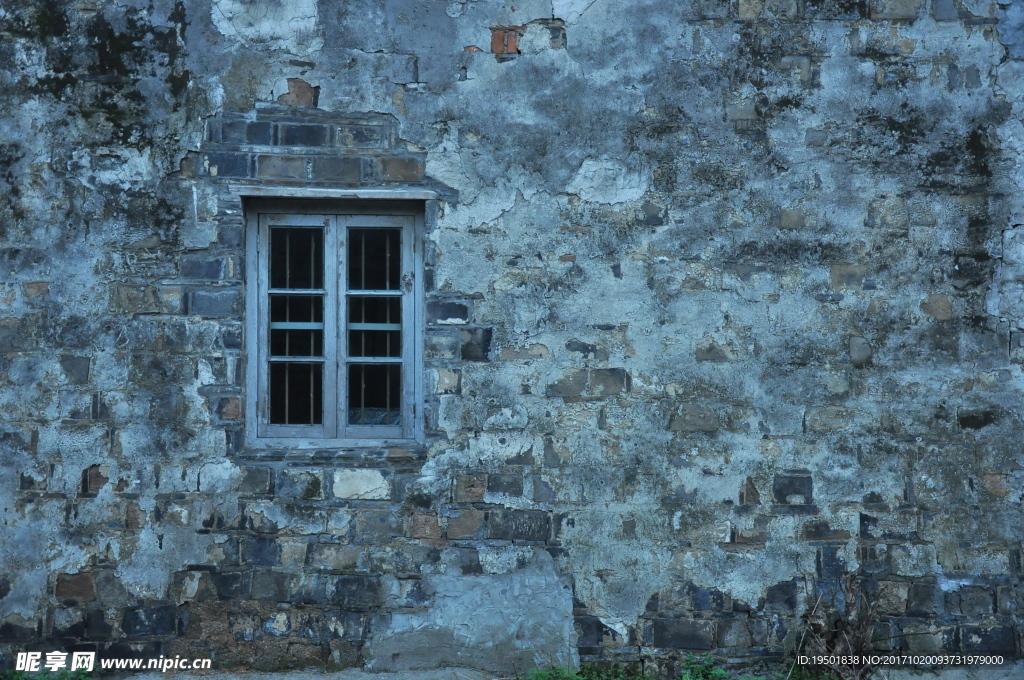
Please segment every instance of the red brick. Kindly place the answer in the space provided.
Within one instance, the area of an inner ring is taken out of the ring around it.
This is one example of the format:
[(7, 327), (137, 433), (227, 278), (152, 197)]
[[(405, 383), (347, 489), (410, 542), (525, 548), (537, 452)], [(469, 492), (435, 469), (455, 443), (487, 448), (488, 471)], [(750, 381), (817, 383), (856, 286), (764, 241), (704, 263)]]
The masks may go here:
[(96, 595), (92, 573), (79, 573), (75, 574), (58, 574), (55, 593), (58, 600), (72, 599), (81, 602), (95, 601)]
[(109, 466), (101, 466), (97, 464), (89, 467), (83, 473), (83, 492), (91, 494), (98, 493), (101, 488), (108, 482)]
[(505, 39), (506, 31), (503, 29), (492, 29), (491, 42), (491, 52), (495, 54), (505, 54)]
[(413, 514), (410, 520), (410, 535), (412, 538), (425, 539), (439, 539), (441, 535), (439, 523), (435, 514), (423, 513)]
[(458, 512), (458, 516), (449, 518), (447, 524), (447, 539), (462, 539), (479, 538), (481, 537), (484, 520), (484, 512), (470, 509), (463, 509)]
[(218, 405), (219, 417), (224, 420), (238, 420), (241, 416), (240, 401), (238, 397), (221, 398)]

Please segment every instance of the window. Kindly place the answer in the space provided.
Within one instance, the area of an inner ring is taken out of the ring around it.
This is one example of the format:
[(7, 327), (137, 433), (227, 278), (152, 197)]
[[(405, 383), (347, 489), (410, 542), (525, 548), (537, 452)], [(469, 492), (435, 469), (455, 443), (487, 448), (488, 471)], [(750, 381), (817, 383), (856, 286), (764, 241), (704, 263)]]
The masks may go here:
[(414, 438), (416, 434), (418, 379), (418, 309), (416, 240), (422, 213), (405, 208), (373, 206), (352, 202), (326, 210), (324, 202), (296, 202), (257, 202), (247, 211), (248, 247), (248, 274), (249, 400), (250, 438), (268, 443), (294, 444), (304, 440), (314, 445), (374, 443)]

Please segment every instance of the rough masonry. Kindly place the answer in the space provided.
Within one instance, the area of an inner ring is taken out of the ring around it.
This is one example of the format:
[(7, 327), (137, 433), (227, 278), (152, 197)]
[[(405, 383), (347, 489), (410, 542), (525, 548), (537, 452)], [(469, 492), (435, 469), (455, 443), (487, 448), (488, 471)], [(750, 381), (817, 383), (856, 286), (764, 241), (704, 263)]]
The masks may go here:
[[(842, 599), (844, 577), (857, 572), (866, 595), (879, 603), (883, 647), (1020, 656), (1024, 402), (1024, 5), (1003, 0), (432, 0), (150, 0), (2, 0), (0, 7), (0, 489), (0, 651), (91, 650), (107, 656), (210, 656), (218, 669), (471, 667), (495, 672), (591, 660), (642, 661), (671, 672), (686, 651), (708, 651), (737, 664), (782, 657), (796, 644), (802, 614), (814, 601)], [(252, 450), (243, 433), (246, 398), (244, 201), (239, 185), (283, 192), (298, 187), (434, 190), (426, 210), (423, 441), (405, 448)]]

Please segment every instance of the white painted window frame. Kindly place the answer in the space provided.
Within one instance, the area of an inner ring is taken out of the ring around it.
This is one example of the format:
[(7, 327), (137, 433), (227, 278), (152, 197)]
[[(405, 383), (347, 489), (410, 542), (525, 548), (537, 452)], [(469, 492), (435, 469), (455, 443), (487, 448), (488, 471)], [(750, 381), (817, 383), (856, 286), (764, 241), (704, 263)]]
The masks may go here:
[[(347, 194), (329, 190), (311, 194), (286, 193), (270, 197), (263, 187), (245, 188), (262, 190), (249, 193), (245, 203), (246, 261), (246, 317), (244, 345), (247, 357), (245, 394), (247, 444), (254, 448), (377, 448), (414, 445), (423, 442), (423, 331), (424, 327), (423, 248), (426, 191), (353, 191)], [(325, 272), (324, 348), (325, 372), (335, 370), (333, 385), (324, 384), (324, 426), (269, 425), (266, 362), (269, 353), (267, 292), (269, 269), (266, 255), (270, 222), (296, 217), (293, 222), (317, 222), (325, 225), (325, 250), (338, 253)], [(347, 373), (344, 299), (346, 291), (343, 250), (338, 249), (338, 241), (352, 227), (402, 227), (403, 312), (402, 357), (402, 426), (347, 426), (345, 398)], [(337, 398), (329, 413), (329, 388)], [(329, 334), (330, 323), (336, 330)]]

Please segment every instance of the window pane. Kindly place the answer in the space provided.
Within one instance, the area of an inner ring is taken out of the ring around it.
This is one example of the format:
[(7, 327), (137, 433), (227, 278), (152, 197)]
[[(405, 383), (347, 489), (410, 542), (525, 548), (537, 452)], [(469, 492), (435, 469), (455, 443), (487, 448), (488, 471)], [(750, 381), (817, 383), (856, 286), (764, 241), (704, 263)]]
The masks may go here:
[(270, 316), (270, 322), (323, 322), (323, 295), (292, 295), (274, 294), (270, 296), (271, 305)]
[(270, 424), (294, 424), (319, 425), (323, 423), (323, 365), (318, 363), (271, 362), (270, 367)]
[(323, 357), (323, 330), (283, 329), (271, 329), (270, 337), (271, 357)]
[(348, 289), (353, 290), (399, 290), (401, 278), (401, 229), (384, 229), (350, 228), (348, 234)]
[(397, 296), (349, 296), (348, 315), (348, 354), (354, 357), (401, 357), (401, 298)]
[(285, 295), (277, 294), (270, 296), (270, 356), (294, 356), (321, 357), (323, 352), (323, 295)]
[(395, 363), (385, 364), (350, 364), (348, 374), (348, 397), (349, 425), (401, 425), (401, 364)]
[(271, 227), (270, 232), (270, 245), (269, 249), (270, 267), (270, 288), (296, 288), (300, 289), (323, 288), (324, 258), (324, 228)]

